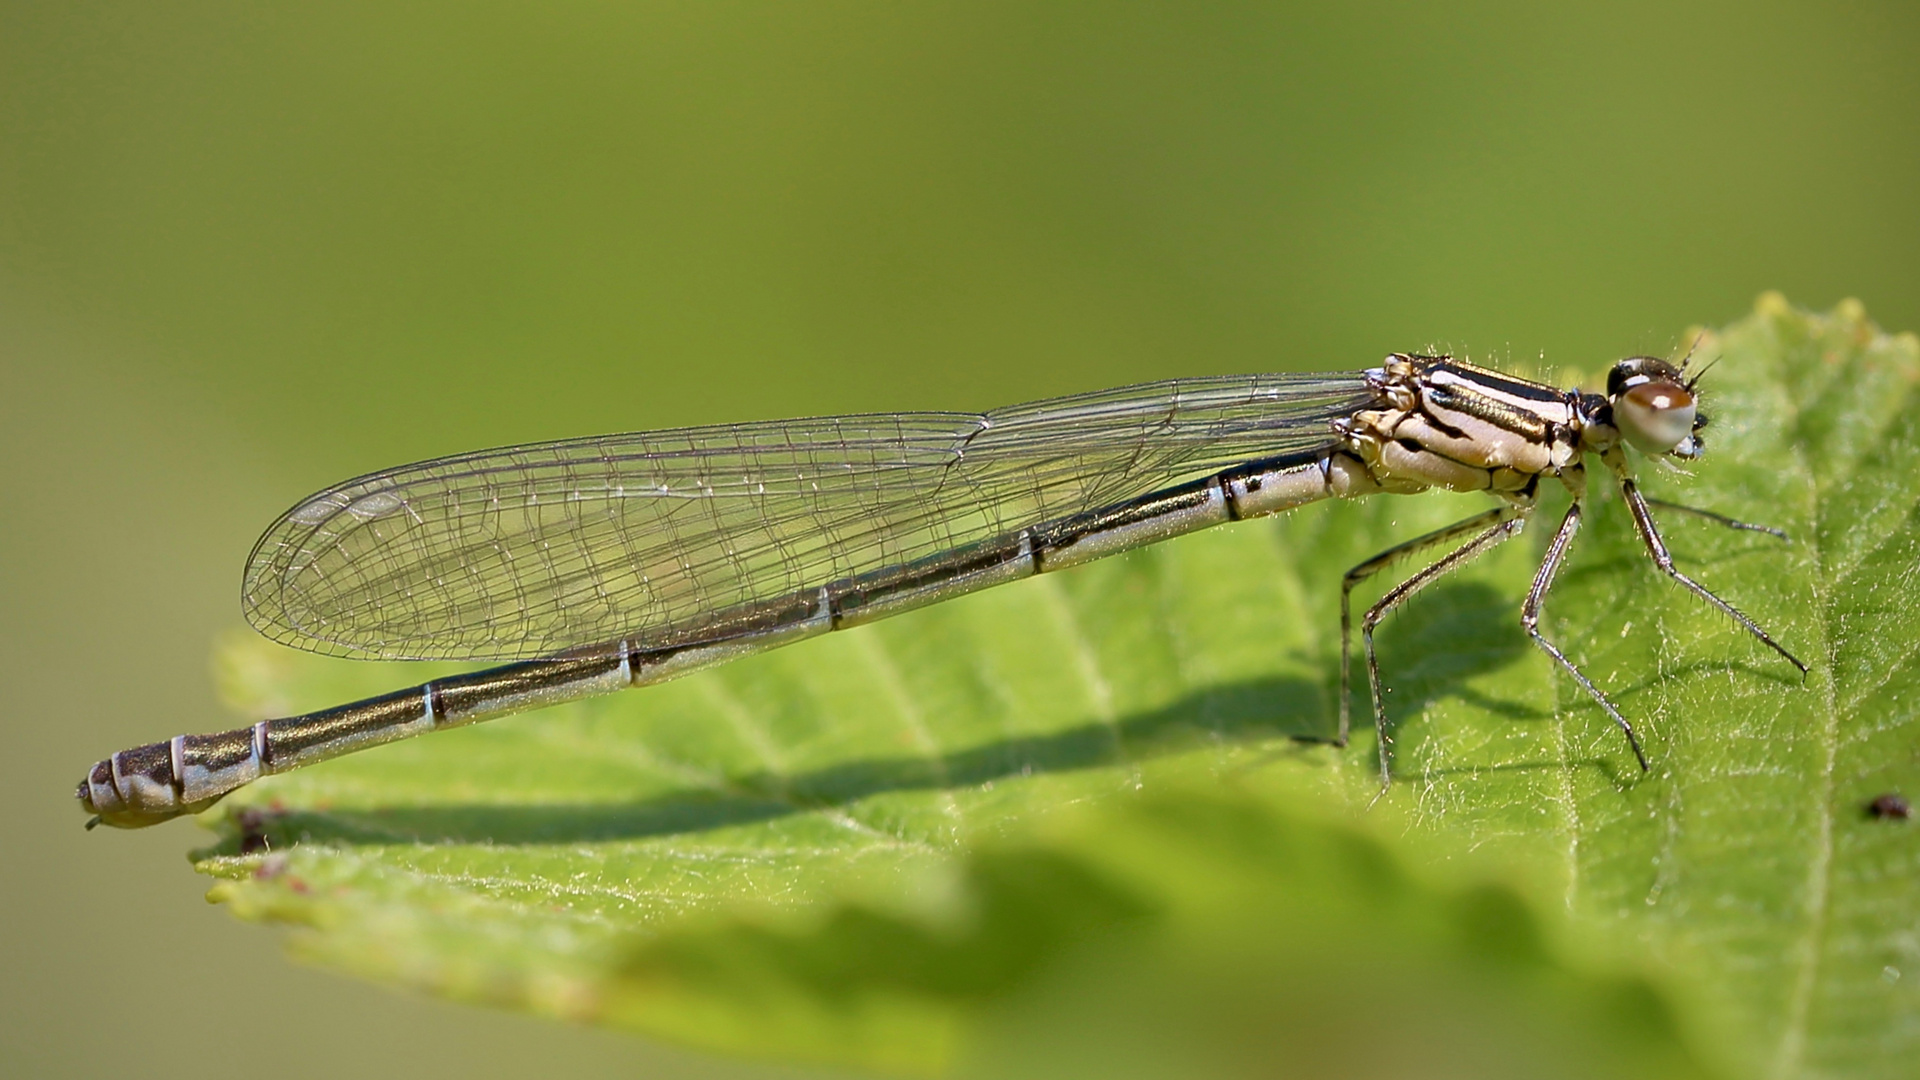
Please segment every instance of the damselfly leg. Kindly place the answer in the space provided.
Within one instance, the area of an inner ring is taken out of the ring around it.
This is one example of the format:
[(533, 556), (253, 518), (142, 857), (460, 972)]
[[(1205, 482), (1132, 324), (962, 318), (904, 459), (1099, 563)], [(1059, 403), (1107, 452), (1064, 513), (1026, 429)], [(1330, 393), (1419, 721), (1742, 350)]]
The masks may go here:
[[(1647, 504), (1633, 479), (1625, 474), (1623, 466), (1615, 466), (1621, 489), (1637, 530), (1651, 558), (1663, 572), (1697, 596), (1731, 618), (1756, 639), (1769, 647), (1797, 668), (1804, 679), (1809, 671), (1809, 667), (1781, 645), (1748, 616), (1688, 576), (1677, 568), (1656, 527)], [(1723, 519), (1736, 526), (1742, 524)]]
[(1342, 629), (1341, 640), (1340, 725), (1338, 745), (1345, 746), (1350, 732), (1350, 600), (1352, 588), (1402, 559), (1477, 531), (1473, 538), (1396, 585), (1368, 610), (1362, 620), (1361, 631), (1377, 734), (1383, 791), (1390, 781), (1389, 736), (1373, 632), (1382, 619), (1428, 585), (1523, 529), (1532, 506), (1509, 505), (1495, 508), (1391, 548), (1349, 570), (1343, 579), (1341, 603)]
[[(1341, 601), (1340, 727), (1337, 745), (1345, 746), (1350, 730), (1350, 686), (1351, 590), (1401, 560), (1471, 534), (1471, 539), (1392, 588), (1362, 616), (1361, 633), (1378, 738), (1383, 791), (1390, 782), (1390, 739), (1373, 633), (1379, 622), (1426, 586), (1523, 529), (1534, 507), (1525, 504), (1498, 507), (1393, 547), (1353, 567), (1343, 578)], [(1570, 468), (1561, 475), (1574, 499), (1549, 543), (1521, 606), (1521, 623), (1530, 640), (1551, 658), (1599, 705), (1621, 730), (1644, 773), (1650, 766), (1634, 727), (1596, 684), (1539, 628), (1546, 597), (1573, 544), (1584, 517), (1584, 473)], [(1784, 531), (1684, 505), (1646, 498), (1626, 470), (1609, 455), (1602, 455), (1614, 471), (1637, 532), (1655, 566), (1793, 664), (1805, 677), (1808, 668), (1753, 620), (1678, 569), (1651, 516), (1650, 505), (1691, 514), (1727, 527), (1786, 538)]]
[(1546, 594), (1550, 589), (1579, 529), (1583, 515), (1583, 494), (1578, 492), (1549, 545), (1522, 604), (1521, 619), (1523, 627), (1531, 640), (1554, 660), (1594, 699), (1622, 730), (1643, 772), (1650, 767), (1632, 726), (1601, 690), (1552, 642), (1539, 631), (1538, 626)]
[(1791, 539), (1785, 531), (1776, 527), (1743, 521), (1711, 511), (1689, 505), (1643, 496), (1645, 505), (1691, 515), (1716, 523), (1731, 529), (1763, 533), (1785, 541)]

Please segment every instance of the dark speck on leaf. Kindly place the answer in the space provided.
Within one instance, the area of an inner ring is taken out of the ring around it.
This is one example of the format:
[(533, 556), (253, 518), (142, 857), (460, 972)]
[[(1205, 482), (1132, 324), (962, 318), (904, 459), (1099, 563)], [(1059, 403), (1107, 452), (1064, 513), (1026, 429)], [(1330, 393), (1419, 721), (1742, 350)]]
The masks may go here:
[(1911, 806), (1907, 799), (1896, 793), (1888, 793), (1877, 796), (1867, 806), (1867, 812), (1870, 817), (1881, 820), (1908, 820), (1912, 815)]

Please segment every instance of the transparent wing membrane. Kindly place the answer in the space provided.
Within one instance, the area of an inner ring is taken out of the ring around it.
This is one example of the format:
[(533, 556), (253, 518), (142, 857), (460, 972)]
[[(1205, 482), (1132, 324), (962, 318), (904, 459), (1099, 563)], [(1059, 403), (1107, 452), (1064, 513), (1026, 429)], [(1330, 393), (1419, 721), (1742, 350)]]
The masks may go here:
[(464, 454), (375, 473), (314, 495), (281, 517), (258, 542), (245, 573), (244, 606), (252, 624), (273, 640), (316, 652), (372, 658), (510, 660), (601, 648), (668, 646), (712, 638), (739, 616), (843, 581), (1000, 540), (1238, 464), (1333, 445), (1331, 423), (1372, 400), (1360, 374), (1216, 377), (1160, 382), (1022, 405), (983, 414), (933, 413), (854, 416), (691, 428), (529, 445)]

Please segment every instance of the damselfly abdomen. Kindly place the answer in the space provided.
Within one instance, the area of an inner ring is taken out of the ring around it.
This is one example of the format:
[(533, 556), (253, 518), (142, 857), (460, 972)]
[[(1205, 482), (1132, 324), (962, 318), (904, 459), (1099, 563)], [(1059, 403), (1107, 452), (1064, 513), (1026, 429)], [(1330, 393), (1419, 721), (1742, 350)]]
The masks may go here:
[(94, 766), (77, 791), (82, 807), (109, 825), (137, 828), (201, 809), (251, 780), (400, 738), (674, 677), (712, 664), (1221, 523), (1284, 511), (1321, 499), (1444, 489), (1492, 494), (1494, 508), (1393, 548), (1349, 571), (1343, 584), (1341, 688), (1336, 743), (1348, 741), (1349, 594), (1357, 583), (1412, 554), (1450, 544), (1452, 549), (1387, 592), (1360, 620), (1384, 784), (1388, 778), (1387, 724), (1372, 632), (1383, 617), (1428, 584), (1523, 529), (1550, 478), (1573, 495), (1520, 608), (1524, 629), (1620, 726), (1643, 770), (1648, 762), (1630, 723), (1538, 627), (1543, 601), (1583, 519), (1586, 456), (1597, 455), (1618, 483), (1640, 537), (1659, 568), (1802, 670), (1808, 669), (1750, 619), (1675, 568), (1648, 507), (1630, 472), (1626, 450), (1695, 460), (1705, 422), (1682, 368), (1645, 356), (1614, 365), (1604, 395), (1559, 389), (1441, 357), (1397, 354), (1361, 373), (1196, 378), (1147, 384), (977, 413), (869, 415), (695, 428), (537, 444), (458, 455), (363, 476), (303, 500), (266, 531), (250, 558), (243, 585), (246, 616), (268, 638), (308, 650), (362, 658), (508, 660), (508, 666), (433, 681), (381, 697), (212, 735), (186, 735), (118, 753)]

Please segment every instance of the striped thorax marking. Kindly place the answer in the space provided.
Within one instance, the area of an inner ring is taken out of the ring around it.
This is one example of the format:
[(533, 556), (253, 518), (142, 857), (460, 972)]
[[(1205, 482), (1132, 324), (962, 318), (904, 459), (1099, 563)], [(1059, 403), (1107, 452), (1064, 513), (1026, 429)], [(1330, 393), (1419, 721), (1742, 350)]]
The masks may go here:
[(1518, 503), (1531, 501), (1537, 479), (1575, 468), (1583, 449), (1586, 409), (1578, 392), (1557, 390), (1444, 357), (1397, 354), (1369, 374), (1384, 407), (1359, 411), (1343, 430), (1351, 451), (1366, 464), (1381, 489), (1406, 494), (1437, 487), (1457, 491), (1486, 491)]

